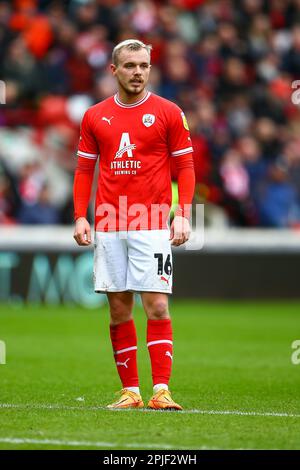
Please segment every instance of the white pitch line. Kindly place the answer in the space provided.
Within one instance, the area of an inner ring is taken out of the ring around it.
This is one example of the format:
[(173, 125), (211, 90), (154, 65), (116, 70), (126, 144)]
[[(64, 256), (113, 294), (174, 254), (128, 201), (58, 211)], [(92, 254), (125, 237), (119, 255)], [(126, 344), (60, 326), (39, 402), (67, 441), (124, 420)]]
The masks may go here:
[(147, 448), (152, 449), (160, 448), (165, 449), (170, 449), (174, 448), (170, 445), (167, 445), (143, 443), (119, 443), (96, 441), (83, 441), (63, 440), (53, 439), (19, 438), (0, 438), (0, 443), (15, 444), (20, 444), (18, 445), (26, 444), (49, 445), (59, 446), (86, 447), (109, 448), (114, 448), (120, 446), (128, 448), (139, 448), (143, 449)]
[(188, 413), (194, 413), (212, 415), (226, 415), (247, 416), (270, 417), (285, 417), (300, 418), (300, 414), (296, 414), (280, 412), (259, 412), (231, 410), (199, 410), (196, 409), (192, 410), (188, 410)]
[[(176, 411), (176, 415), (187, 414), (217, 415), (251, 416), (264, 417), (273, 417), (296, 418), (300, 418), (300, 414), (296, 414), (283, 412), (261, 412), (251, 411), (229, 410), (208, 410), (193, 409), (189, 410)], [(53, 404), (20, 404), (0, 403), (0, 409), (37, 409), (56, 410), (95, 411), (104, 410), (108, 412), (114, 411), (123, 412), (131, 412), (132, 410), (125, 409), (123, 410), (109, 410), (105, 407), (98, 406), (73, 406)], [(160, 410), (138, 409), (133, 411), (154, 413), (165, 412)]]

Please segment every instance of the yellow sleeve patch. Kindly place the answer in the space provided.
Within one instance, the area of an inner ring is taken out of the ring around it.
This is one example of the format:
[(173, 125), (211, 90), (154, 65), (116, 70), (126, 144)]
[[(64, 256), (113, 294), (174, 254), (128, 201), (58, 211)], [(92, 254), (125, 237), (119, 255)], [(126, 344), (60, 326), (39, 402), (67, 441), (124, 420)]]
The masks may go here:
[(188, 131), (189, 131), (189, 128), (187, 120), (184, 113), (182, 111), (181, 114), (184, 128)]

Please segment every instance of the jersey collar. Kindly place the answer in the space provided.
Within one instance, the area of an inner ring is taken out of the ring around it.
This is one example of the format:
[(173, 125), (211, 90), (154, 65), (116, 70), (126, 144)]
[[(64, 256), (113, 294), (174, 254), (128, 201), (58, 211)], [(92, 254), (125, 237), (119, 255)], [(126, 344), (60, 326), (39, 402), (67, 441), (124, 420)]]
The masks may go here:
[(117, 105), (123, 108), (133, 108), (141, 105), (146, 101), (147, 101), (151, 94), (152, 93), (148, 91), (144, 97), (140, 100), (134, 103), (130, 104), (126, 104), (121, 102), (117, 92), (114, 96), (114, 100)]

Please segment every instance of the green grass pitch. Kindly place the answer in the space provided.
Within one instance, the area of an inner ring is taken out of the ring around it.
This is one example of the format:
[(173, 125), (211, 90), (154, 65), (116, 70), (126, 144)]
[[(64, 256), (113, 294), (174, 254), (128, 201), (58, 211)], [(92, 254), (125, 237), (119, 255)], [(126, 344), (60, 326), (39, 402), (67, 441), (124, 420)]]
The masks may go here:
[[(173, 373), (170, 388), (176, 401), (184, 406), (184, 412), (161, 412), (141, 410), (107, 411), (104, 406), (115, 398), (113, 393), (121, 388), (114, 365), (108, 331), (109, 320), (106, 306), (92, 311), (77, 307), (48, 307), (30, 306), (18, 308), (0, 305), (0, 340), (5, 341), (7, 352), (6, 365), (0, 365), (0, 449), (251, 449), (300, 449), (300, 365), (292, 365), (292, 342), (300, 338), (300, 303), (271, 303), (171, 301), (170, 309), (172, 314), (175, 344)], [(141, 307), (135, 307), (135, 316), (138, 333), (138, 359), (142, 395), (146, 404), (152, 392), (151, 375), (145, 336), (146, 320)]]

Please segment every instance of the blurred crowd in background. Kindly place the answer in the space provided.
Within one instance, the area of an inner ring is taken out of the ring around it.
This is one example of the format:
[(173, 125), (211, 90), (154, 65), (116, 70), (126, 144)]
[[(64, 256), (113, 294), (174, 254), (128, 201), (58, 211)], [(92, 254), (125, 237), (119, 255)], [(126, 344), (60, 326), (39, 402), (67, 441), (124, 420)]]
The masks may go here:
[[(192, 135), (197, 186), (194, 202), (206, 204), (205, 214), (207, 226), (276, 227), (300, 228), (300, 109), (297, 103), (297, 83), (292, 83), (300, 77), (300, 0), (171, 0), (167, 1), (83, 0), (58, 1), (34, 0), (0, 1), (0, 96), (6, 95), (6, 104), (0, 105), (0, 224), (68, 224), (73, 222), (72, 189), (80, 122), (84, 111), (91, 105), (115, 93), (117, 87), (109, 69), (112, 49), (117, 42), (130, 38), (138, 38), (153, 46), (150, 90), (177, 103), (185, 112)], [(176, 168), (172, 168), (173, 178), (176, 182)]]

